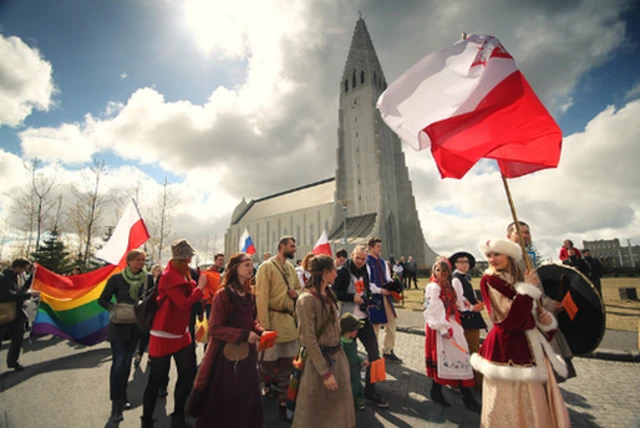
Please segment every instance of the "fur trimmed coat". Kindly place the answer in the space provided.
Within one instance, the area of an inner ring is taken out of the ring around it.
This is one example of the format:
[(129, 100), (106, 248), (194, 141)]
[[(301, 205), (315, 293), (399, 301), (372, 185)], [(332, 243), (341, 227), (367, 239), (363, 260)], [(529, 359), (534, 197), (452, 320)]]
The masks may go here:
[(552, 367), (562, 376), (567, 376), (567, 369), (563, 359), (554, 352), (549, 343), (557, 327), (557, 320), (551, 314), (552, 324), (544, 325), (537, 322), (536, 313), (541, 292), (535, 285), (522, 282), (513, 285), (500, 275), (494, 274), (486, 274), (481, 279), (480, 288), (489, 314), (494, 325), (477, 354), (472, 355), (470, 362), (474, 368), (488, 378), (517, 381), (546, 381), (548, 375), (543, 356), (546, 354)]

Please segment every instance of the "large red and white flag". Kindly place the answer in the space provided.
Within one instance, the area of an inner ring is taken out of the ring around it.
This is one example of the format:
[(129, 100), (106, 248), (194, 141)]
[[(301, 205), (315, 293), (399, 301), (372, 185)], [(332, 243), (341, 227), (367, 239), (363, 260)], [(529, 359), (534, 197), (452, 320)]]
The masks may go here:
[(109, 240), (100, 250), (96, 251), (95, 256), (112, 264), (117, 265), (122, 268), (126, 266), (126, 256), (128, 252), (141, 246), (148, 240), (150, 236), (133, 198), (115, 227)]
[(451, 46), (431, 53), (407, 71), (387, 88), (376, 103), (383, 119), (393, 131), (418, 151), (430, 147), (442, 177), (462, 178), (480, 158), (496, 159), (503, 175), (512, 178), (546, 168), (556, 167), (559, 161), (562, 141), (561, 130), (534, 92), (511, 56), (494, 36), (473, 34)]
[(332, 257), (332, 253), (330, 245), (328, 239), (328, 235), (325, 229), (313, 249), (313, 253), (317, 255), (324, 254)]

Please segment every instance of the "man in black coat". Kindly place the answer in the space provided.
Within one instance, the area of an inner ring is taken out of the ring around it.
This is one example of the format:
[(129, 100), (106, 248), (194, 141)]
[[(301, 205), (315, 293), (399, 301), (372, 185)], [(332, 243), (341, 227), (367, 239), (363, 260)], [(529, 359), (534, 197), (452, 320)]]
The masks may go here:
[(4, 270), (0, 275), (0, 303), (5, 303), (10, 302), (16, 304), (16, 318), (12, 321), (6, 324), (0, 326), (0, 344), (8, 330), (11, 339), (11, 343), (7, 357), (7, 366), (17, 371), (21, 371), (25, 369), (18, 361), (23, 341), (24, 332), (25, 318), (22, 308), (23, 302), (29, 299), (32, 293), (27, 291), (30, 281), (25, 284), (22, 288), (18, 288), (18, 277), (24, 273), (31, 265), (30, 260), (19, 258), (13, 261), (10, 267)]
[(603, 269), (601, 264), (599, 260), (592, 257), (589, 249), (584, 249), (582, 253), (584, 261), (587, 267), (586, 272), (587, 276), (591, 281), (597, 290), (602, 297), (601, 280), (603, 273)]
[[(366, 302), (371, 295), (369, 278), (366, 265), (367, 247), (363, 245), (355, 246), (350, 259), (337, 271), (338, 275), (332, 287), (333, 292), (342, 303), (342, 314), (349, 312), (364, 323), (363, 327), (358, 331), (357, 337), (365, 348), (369, 361), (372, 362), (380, 358), (379, 348), (376, 335), (369, 319), (366, 307)], [(376, 393), (374, 388), (375, 384), (370, 382), (370, 366), (366, 368), (365, 391), (365, 400), (381, 408), (386, 408), (390, 405)]]

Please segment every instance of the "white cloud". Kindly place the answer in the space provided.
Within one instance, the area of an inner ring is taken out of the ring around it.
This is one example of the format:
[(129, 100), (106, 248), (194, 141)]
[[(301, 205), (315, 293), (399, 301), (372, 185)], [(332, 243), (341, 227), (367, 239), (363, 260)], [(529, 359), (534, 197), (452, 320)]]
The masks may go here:
[[(510, 185), (519, 217), (531, 225), (533, 236), (544, 256), (557, 258), (562, 241), (568, 238), (580, 245), (582, 240), (611, 238), (630, 239), (637, 243), (640, 239), (640, 171), (637, 167), (640, 151), (636, 143), (640, 138), (640, 129), (632, 125), (635, 117), (640, 116), (640, 100), (636, 100), (617, 110), (612, 106), (608, 107), (589, 122), (584, 131), (565, 137), (561, 162), (557, 169), (546, 170), (510, 181)], [(512, 221), (506, 198), (498, 172), (486, 172), (476, 175), (477, 167), (461, 180), (420, 180), (415, 178), (437, 174), (429, 153), (418, 153), (408, 149), (407, 153), (421, 220), (427, 241), (438, 251), (446, 255), (463, 247), (478, 254), (476, 243), (482, 239), (505, 235), (506, 225)], [(436, 206), (453, 207), (455, 214), (444, 214), (435, 210)]]
[[(207, 222), (221, 228), (217, 233), (223, 234), (230, 211), (242, 196), (256, 197), (331, 176), (335, 169), (338, 89), (358, 9), (362, 10), (389, 83), (430, 51), (455, 42), (461, 30), (491, 33), (501, 39), (549, 110), (560, 114), (570, 107), (576, 86), (583, 74), (606, 61), (625, 40), (626, 28), (620, 17), (627, 2), (578, 1), (566, 6), (552, 1), (518, 4), (505, 0), (495, 2), (489, 7), (477, 2), (423, 2), (403, 3), (362, 1), (355, 5), (334, 1), (273, 1), (215, 3), (193, 0), (176, 6), (184, 9), (184, 22), (204, 54), (222, 59), (220, 66), (238, 67), (239, 59), (246, 61), (246, 80), (230, 87), (218, 87), (202, 105), (186, 101), (168, 101), (156, 88), (139, 88), (123, 103), (108, 102), (101, 117), (88, 114), (80, 121), (47, 128), (28, 128), (19, 134), (24, 154), (77, 165), (102, 152), (113, 152), (124, 159), (145, 164), (155, 164), (185, 178), (181, 188), (187, 220), (179, 222), (185, 233), (205, 230)], [(631, 103), (619, 111), (605, 110), (582, 133), (567, 137), (561, 167), (512, 182), (519, 211), (530, 222), (543, 250), (555, 253), (555, 243), (569, 233), (575, 240), (588, 233), (605, 236), (612, 230), (632, 234), (629, 224), (637, 224), (637, 208), (620, 200), (605, 204), (618, 191), (602, 190), (601, 182), (624, 190), (609, 177), (624, 176), (625, 170), (603, 163), (609, 159), (615, 166), (621, 149), (634, 152), (627, 134), (631, 127), (620, 119), (638, 107)], [(427, 241), (442, 253), (461, 247), (475, 250), (476, 237), (502, 235), (509, 216), (500, 182), (489, 162), (481, 162), (463, 181), (439, 181), (430, 155), (406, 153)], [(435, 211), (435, 207), (450, 207), (454, 215)], [(614, 123), (616, 127), (609, 133), (603, 131)]]
[(625, 100), (629, 100), (634, 99), (640, 97), (640, 82), (637, 82), (625, 95)]
[(35, 48), (30, 47), (19, 38), (14, 36), (5, 36), (0, 34), (0, 92), (0, 126), (5, 125), (12, 127), (20, 126), (23, 122), (34, 110), (49, 111), (53, 104), (53, 95), (57, 92), (53, 81), (51, 64), (43, 59), (39, 51)]

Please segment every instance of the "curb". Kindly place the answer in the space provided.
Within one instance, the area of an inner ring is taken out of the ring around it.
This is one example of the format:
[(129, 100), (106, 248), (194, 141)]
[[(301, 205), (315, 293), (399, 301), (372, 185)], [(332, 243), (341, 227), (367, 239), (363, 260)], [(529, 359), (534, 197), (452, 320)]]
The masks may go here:
[[(581, 358), (598, 359), (598, 360), (622, 362), (640, 363), (640, 353), (636, 352), (625, 351), (597, 348), (592, 354), (579, 356), (575, 357)], [(402, 332), (416, 335), (425, 336), (425, 333), (423, 329), (412, 327), (402, 327), (398, 326), (395, 330)], [(482, 343), (483, 339), (482, 337), (479, 342)]]

